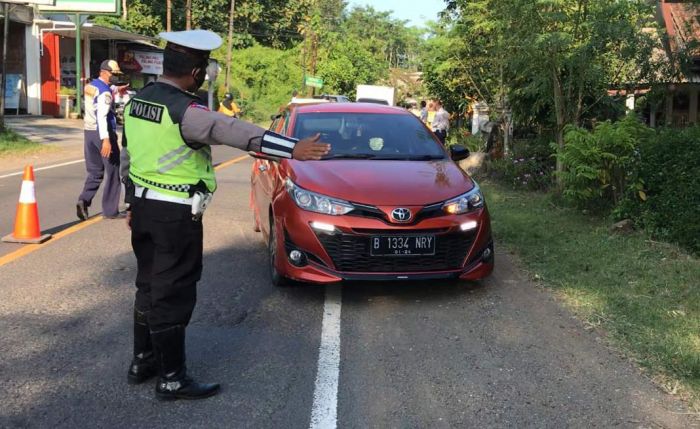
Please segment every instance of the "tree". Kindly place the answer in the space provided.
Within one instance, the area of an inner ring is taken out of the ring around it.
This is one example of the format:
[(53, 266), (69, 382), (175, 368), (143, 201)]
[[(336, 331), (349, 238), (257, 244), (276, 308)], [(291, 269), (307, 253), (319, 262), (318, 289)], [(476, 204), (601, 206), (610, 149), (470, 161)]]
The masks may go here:
[[(609, 86), (622, 85), (628, 82), (647, 82), (653, 79), (652, 50), (657, 42), (643, 29), (654, 26), (653, 5), (645, 0), (625, 0), (603, 1), (579, 0), (448, 0), (444, 24), (447, 41), (442, 41), (448, 51), (440, 54), (444, 63), (428, 66), (434, 86), (439, 78), (444, 79), (446, 89), (458, 87), (464, 93), (497, 103), (499, 99), (510, 102), (519, 121), (533, 121), (544, 127), (552, 125), (559, 149), (564, 145), (564, 129), (568, 124), (579, 125), (584, 117), (606, 99)], [(559, 163), (556, 168), (561, 171), (563, 166)]]
[(226, 91), (229, 92), (230, 90), (231, 63), (231, 59), (233, 47), (233, 27), (235, 8), (235, 0), (231, 0), (231, 6), (229, 16), (228, 38), (227, 43), (226, 69), (225, 84)]
[(172, 30), (172, 0), (166, 0), (166, 31), (171, 32)]

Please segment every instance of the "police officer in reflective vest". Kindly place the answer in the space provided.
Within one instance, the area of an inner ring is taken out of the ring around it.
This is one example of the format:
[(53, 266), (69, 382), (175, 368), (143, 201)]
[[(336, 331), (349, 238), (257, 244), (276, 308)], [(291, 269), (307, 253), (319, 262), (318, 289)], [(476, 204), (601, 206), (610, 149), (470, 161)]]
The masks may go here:
[(257, 126), (208, 110), (194, 94), (204, 82), (210, 51), (221, 46), (221, 38), (213, 32), (201, 30), (161, 33), (161, 37), (168, 42), (164, 52), (163, 77), (140, 91), (125, 108), (123, 176), (127, 178), (127, 202), (131, 204), (127, 220), (132, 232), (132, 246), (137, 260), (136, 295), (134, 313), (134, 356), (128, 372), (129, 384), (139, 384), (157, 374), (155, 394), (161, 400), (206, 398), (217, 393), (220, 385), (194, 382), (187, 374), (185, 362), (185, 330), (190, 320), (196, 301), (196, 284), (201, 277), (203, 244), (202, 215), (216, 188), (216, 182), (210, 145), (227, 145), (246, 150), (304, 160), (319, 159), (329, 151), (330, 147), (319, 142), (318, 136), (299, 141), (269, 132)]

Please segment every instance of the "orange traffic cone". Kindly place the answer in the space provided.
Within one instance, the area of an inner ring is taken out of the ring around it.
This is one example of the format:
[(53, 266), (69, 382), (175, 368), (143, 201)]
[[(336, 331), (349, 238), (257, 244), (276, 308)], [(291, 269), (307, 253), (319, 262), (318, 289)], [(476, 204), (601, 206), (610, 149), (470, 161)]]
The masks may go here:
[(2, 242), (35, 244), (42, 243), (52, 237), (50, 233), (42, 235), (39, 224), (38, 209), (35, 195), (33, 166), (29, 165), (25, 167), (19, 200), (17, 208), (14, 232), (11, 234), (2, 238)]

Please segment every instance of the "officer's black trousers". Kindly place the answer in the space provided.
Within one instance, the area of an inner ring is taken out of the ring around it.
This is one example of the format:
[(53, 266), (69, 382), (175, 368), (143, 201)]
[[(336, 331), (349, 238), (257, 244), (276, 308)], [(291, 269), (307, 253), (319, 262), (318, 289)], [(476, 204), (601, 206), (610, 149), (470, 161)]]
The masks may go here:
[(202, 270), (203, 232), (201, 221), (192, 220), (191, 207), (181, 204), (151, 200), (140, 198), (134, 198), (131, 208), (132, 212), (132, 246), (137, 259), (136, 297), (135, 304), (136, 309), (142, 312), (149, 312), (149, 326), (151, 331), (159, 331), (179, 325), (185, 326), (189, 323), (196, 301), (196, 283), (200, 279)]

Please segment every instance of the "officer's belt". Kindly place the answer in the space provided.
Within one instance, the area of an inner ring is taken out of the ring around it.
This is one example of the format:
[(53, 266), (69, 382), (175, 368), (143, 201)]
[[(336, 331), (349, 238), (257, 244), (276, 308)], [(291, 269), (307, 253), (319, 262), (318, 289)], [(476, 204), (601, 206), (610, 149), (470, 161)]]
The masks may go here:
[(143, 198), (151, 200), (163, 201), (191, 206), (193, 202), (193, 198), (184, 198), (176, 197), (164, 194), (149, 188), (141, 187), (136, 185), (134, 195), (138, 198)]

